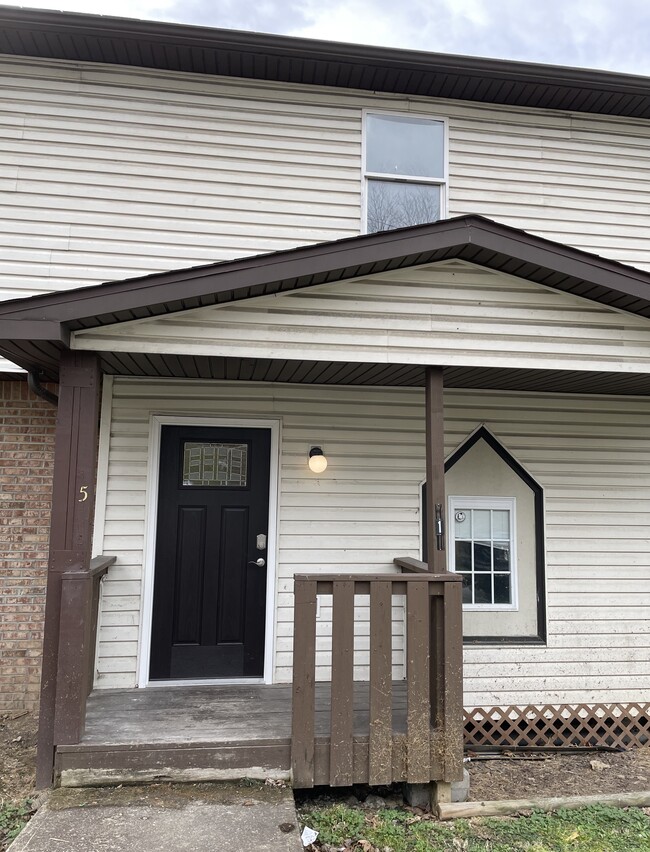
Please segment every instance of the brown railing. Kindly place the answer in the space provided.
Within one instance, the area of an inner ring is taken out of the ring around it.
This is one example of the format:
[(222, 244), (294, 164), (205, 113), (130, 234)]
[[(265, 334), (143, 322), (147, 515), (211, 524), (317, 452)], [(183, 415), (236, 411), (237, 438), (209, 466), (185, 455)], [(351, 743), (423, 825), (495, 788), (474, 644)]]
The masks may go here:
[(98, 612), (101, 579), (116, 560), (116, 556), (101, 556), (91, 560), (88, 570), (79, 569), (64, 572), (61, 576), (61, 609), (58, 651), (58, 673), (57, 677), (54, 740), (56, 744), (73, 744), (79, 742), (84, 732), (86, 707), (86, 700), (93, 684)]
[[(462, 678), (462, 621), (460, 576), (419, 572), (400, 575), (296, 575), (295, 580), (292, 733), (292, 770), (294, 787), (305, 788), (320, 784), (345, 787), (354, 783), (385, 784), (401, 781), (412, 783), (448, 782), (462, 778), (463, 740)], [(332, 595), (331, 692), (322, 703), (320, 684), (316, 684), (316, 616), (318, 595)], [(354, 607), (356, 595), (370, 595), (370, 626), (369, 683), (354, 682)], [(392, 647), (393, 599), (396, 595), (405, 598), (406, 626), (406, 682), (392, 681)]]

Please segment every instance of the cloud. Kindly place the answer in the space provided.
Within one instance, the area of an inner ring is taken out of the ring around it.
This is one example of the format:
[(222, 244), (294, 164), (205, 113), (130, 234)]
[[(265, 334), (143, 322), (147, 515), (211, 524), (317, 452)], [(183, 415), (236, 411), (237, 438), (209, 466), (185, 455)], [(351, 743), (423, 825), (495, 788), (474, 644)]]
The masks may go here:
[(400, 0), (329, 0), (262, 0), (258, 3), (241, 0), (165, 0), (156, 11), (156, 17), (167, 15), (189, 23), (286, 34), (311, 38), (408, 48), (427, 51), (485, 56), (644, 73), (650, 73), (650, 5), (644, 0), (546, 0), (537, 3), (524, 0)]

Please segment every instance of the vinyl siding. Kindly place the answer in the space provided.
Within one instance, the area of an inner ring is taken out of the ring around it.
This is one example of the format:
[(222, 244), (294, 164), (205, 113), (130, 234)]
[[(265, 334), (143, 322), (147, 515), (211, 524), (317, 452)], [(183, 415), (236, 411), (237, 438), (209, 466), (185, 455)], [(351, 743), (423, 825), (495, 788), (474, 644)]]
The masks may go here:
[(458, 102), (276, 84), (95, 65), (2, 57), (0, 65), (0, 298), (15, 298), (356, 235), (362, 224), (361, 142), (363, 109), (401, 111), (446, 118), (449, 136), (449, 216), (478, 212), (508, 224), (650, 270), (650, 242), (645, 220), (650, 201), (650, 124), (645, 121), (466, 104)]
[(298, 359), (408, 364), (501, 367), (646, 372), (650, 367), (650, 321), (615, 310), (526, 281), (457, 262), (425, 266), (217, 306), (200, 308), (153, 319), (137, 320), (74, 334), (74, 347), (93, 350)]
[[(97, 547), (119, 556), (103, 587), (97, 687), (130, 687), (135, 681), (145, 527), (145, 503), (150, 413), (282, 419), (275, 665), (275, 680), (286, 681), (291, 677), (292, 610), (291, 579), (294, 572), (391, 571), (393, 556), (419, 554), (419, 486), (424, 476), (423, 393), (414, 389), (327, 388), (198, 381), (115, 379), (114, 388), (109, 450), (105, 528), (98, 532)], [(650, 555), (646, 525), (650, 504), (650, 400), (521, 393), (448, 391), (445, 398), (445, 445), (449, 453), (483, 422), (545, 488), (549, 646), (466, 648), (465, 706), (645, 700), (650, 688)], [(315, 442), (323, 445), (330, 462), (326, 473), (316, 478), (306, 470), (307, 448)], [(319, 677), (328, 677), (328, 610), (323, 606), (319, 626)], [(358, 654), (356, 675), (364, 677), (364, 654)], [(399, 621), (396, 617), (397, 664), (401, 663)], [(358, 631), (368, 633), (361, 617)]]

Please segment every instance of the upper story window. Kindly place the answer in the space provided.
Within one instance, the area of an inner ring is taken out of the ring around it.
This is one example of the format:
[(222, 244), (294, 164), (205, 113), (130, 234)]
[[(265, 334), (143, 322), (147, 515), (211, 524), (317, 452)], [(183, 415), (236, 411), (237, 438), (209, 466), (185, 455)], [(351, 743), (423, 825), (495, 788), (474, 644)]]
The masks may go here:
[(445, 123), (439, 120), (402, 115), (368, 113), (365, 122), (365, 173), (366, 232), (370, 233), (437, 221), (445, 215), (446, 197), (446, 144)]

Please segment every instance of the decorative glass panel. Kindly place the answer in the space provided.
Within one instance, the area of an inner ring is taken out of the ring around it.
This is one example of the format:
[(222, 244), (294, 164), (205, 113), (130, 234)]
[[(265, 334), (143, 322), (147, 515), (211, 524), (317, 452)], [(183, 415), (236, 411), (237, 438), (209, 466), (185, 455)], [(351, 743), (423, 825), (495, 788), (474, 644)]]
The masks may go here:
[(366, 167), (369, 172), (418, 177), (442, 178), (444, 173), (444, 124), (439, 121), (403, 116), (367, 115)]
[(367, 231), (371, 233), (437, 221), (440, 217), (440, 187), (436, 185), (380, 180), (368, 180), (367, 189)]
[(212, 487), (246, 487), (248, 483), (248, 444), (184, 442), (183, 471), (183, 486)]

